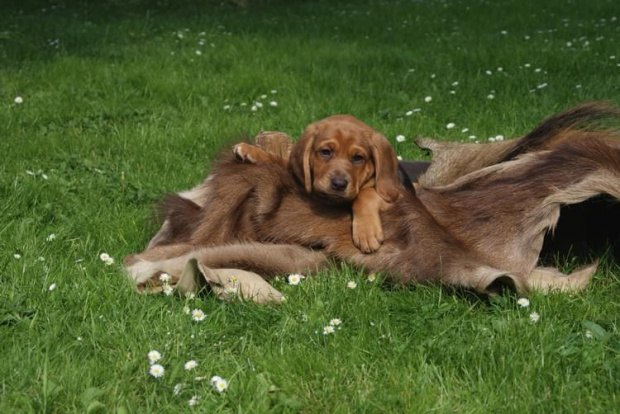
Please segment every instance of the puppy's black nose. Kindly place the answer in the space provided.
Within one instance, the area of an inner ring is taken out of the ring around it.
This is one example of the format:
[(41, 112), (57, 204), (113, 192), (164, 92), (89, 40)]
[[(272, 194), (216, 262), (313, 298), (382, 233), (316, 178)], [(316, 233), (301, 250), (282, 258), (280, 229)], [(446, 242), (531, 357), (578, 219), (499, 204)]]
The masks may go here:
[(334, 177), (332, 178), (331, 179), (331, 188), (336, 191), (340, 191), (345, 190), (348, 184), (348, 180), (342, 177)]

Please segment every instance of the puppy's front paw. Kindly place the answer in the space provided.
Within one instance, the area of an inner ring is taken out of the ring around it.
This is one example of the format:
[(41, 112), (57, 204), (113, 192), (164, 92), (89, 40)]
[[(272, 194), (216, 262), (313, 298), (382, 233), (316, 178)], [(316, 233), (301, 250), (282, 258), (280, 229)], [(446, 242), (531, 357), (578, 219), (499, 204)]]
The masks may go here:
[(357, 220), (354, 219), (353, 223), (352, 236), (354, 245), (364, 253), (372, 253), (380, 248), (381, 244), (383, 243), (384, 237), (381, 225), (368, 225), (370, 224), (363, 225), (359, 224)]
[(252, 164), (256, 164), (257, 160), (256, 161), (252, 155), (252, 145), (245, 143), (236, 144), (233, 148), (233, 153), (239, 161), (248, 163)]

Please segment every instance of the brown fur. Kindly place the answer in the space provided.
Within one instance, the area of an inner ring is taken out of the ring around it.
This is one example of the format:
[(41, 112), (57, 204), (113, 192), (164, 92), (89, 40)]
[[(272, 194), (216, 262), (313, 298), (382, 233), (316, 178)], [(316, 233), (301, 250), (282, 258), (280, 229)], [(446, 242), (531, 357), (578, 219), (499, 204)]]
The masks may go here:
[[(336, 202), (351, 202), (353, 211), (352, 232), (353, 243), (362, 251), (369, 254), (380, 247), (384, 237), (379, 214), (390, 203), (395, 201), (399, 193), (398, 161), (395, 152), (387, 140), (380, 134), (361, 121), (349, 115), (335, 115), (309, 125), (291, 150), (288, 160), (280, 149), (282, 145), (277, 145), (274, 151), (243, 143), (235, 145), (233, 152), (238, 159), (252, 164), (263, 163), (274, 163), (287, 166), (308, 193)], [(276, 141), (283, 141), (281, 136), (271, 136)], [(265, 138), (263, 133), (256, 139)], [(263, 145), (269, 141), (263, 139)]]
[[(562, 205), (578, 203), (603, 193), (620, 200), (620, 151), (619, 134), (613, 131), (586, 132), (564, 128), (558, 129), (543, 124), (539, 129), (551, 131), (548, 139), (560, 142), (548, 150), (528, 153), (518, 158), (476, 171), (445, 187), (422, 188), (417, 196), (402, 190), (399, 199), (381, 214), (385, 235), (384, 245), (372, 255), (361, 254), (351, 243), (350, 233), (351, 219), (347, 208), (326, 205), (309, 196), (305, 190), (287, 170), (278, 164), (246, 165), (230, 159), (217, 164), (210, 178), (198, 189), (209, 196), (198, 212), (194, 206), (186, 206), (184, 211), (170, 211), (171, 234), (176, 234), (174, 217), (183, 217), (186, 212), (196, 224), (191, 233), (178, 240), (160, 241), (161, 251), (147, 251), (132, 258), (128, 268), (136, 280), (149, 276), (149, 270), (139, 270), (137, 264), (151, 263), (160, 268), (184, 255), (200, 254), (202, 247), (229, 245), (229, 259), (246, 254), (234, 245), (253, 242), (297, 245), (320, 250), (330, 257), (346, 261), (371, 272), (386, 271), (392, 281), (403, 283), (434, 281), (487, 293), (494, 293), (504, 284), (523, 292), (531, 288), (550, 289), (584, 288), (595, 269), (593, 265), (567, 278), (555, 269), (536, 268), (545, 234), (555, 226)], [(302, 261), (310, 267), (324, 264), (324, 259)], [(546, 122), (561, 122), (560, 116)]]

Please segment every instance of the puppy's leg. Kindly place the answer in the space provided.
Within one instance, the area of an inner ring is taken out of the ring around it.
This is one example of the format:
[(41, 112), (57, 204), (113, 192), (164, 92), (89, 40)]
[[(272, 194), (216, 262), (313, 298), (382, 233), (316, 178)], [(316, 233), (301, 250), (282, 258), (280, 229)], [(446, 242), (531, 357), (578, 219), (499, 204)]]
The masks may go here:
[(353, 241), (356, 247), (365, 253), (371, 253), (379, 249), (384, 239), (384, 237), (380, 215), (380, 211), (387, 204), (379, 195), (374, 188), (363, 188), (353, 202), (352, 207), (353, 212), (352, 227), (352, 233)]

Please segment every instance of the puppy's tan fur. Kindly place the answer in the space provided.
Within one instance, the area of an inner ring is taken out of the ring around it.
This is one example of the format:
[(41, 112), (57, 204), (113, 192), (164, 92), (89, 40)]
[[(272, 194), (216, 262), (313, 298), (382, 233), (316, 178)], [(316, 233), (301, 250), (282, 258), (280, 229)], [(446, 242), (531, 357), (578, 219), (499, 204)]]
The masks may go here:
[(395, 201), (399, 194), (398, 161), (395, 153), (389, 142), (380, 134), (361, 121), (349, 115), (334, 115), (308, 126), (299, 140), (292, 148), (289, 159), (281, 154), (276, 154), (248, 144), (237, 144), (232, 151), (238, 158), (248, 163), (276, 163), (288, 167), (303, 186), (307, 193), (337, 202), (352, 202), (353, 217), (352, 226), (352, 236), (354, 244), (363, 252), (369, 253), (378, 249), (384, 238), (379, 212)]

